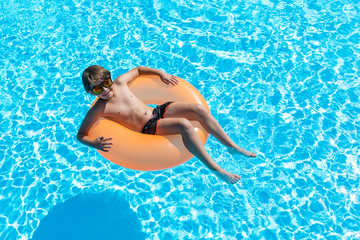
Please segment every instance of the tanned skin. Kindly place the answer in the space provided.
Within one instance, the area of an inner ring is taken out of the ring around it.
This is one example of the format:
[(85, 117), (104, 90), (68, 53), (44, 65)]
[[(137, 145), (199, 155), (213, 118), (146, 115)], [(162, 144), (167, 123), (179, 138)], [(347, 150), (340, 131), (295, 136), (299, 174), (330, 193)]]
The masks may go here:
[[(160, 70), (144, 67), (137, 67), (120, 76), (115, 79), (112, 86), (108, 88), (102, 86), (103, 91), (98, 95), (99, 99), (86, 115), (81, 125), (77, 135), (77, 139), (84, 144), (106, 152), (112, 147), (112, 136), (104, 136), (94, 139), (88, 138), (88, 131), (95, 121), (100, 117), (105, 117), (117, 122), (134, 131), (140, 132), (144, 126), (152, 117), (153, 108), (145, 104), (134, 95), (129, 88), (127, 84), (142, 74), (155, 74), (160, 76), (161, 80), (167, 84), (177, 85), (178, 81), (175, 76)], [(242, 154), (249, 157), (256, 157), (256, 154), (241, 148), (233, 142), (213, 116), (200, 104), (192, 103), (174, 102), (168, 108), (163, 119), (159, 119), (157, 133), (158, 135), (181, 134), (184, 144), (190, 152), (198, 158), (218, 177), (228, 183), (233, 184), (240, 180), (240, 176), (226, 171), (219, 166), (208, 154), (190, 122), (193, 120), (199, 121), (205, 129), (227, 147), (228, 151), (232, 154)], [(90, 88), (102, 83), (98, 82), (94, 85), (90, 83)]]

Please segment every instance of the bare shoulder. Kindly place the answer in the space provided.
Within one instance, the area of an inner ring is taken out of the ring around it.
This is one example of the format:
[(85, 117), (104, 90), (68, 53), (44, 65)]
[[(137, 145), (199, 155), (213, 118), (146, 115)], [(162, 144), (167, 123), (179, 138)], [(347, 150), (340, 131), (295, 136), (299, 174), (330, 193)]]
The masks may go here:
[(139, 72), (139, 68), (137, 67), (133, 69), (124, 74), (121, 75), (114, 80), (114, 84), (126, 84), (131, 81), (133, 80), (140, 75)]

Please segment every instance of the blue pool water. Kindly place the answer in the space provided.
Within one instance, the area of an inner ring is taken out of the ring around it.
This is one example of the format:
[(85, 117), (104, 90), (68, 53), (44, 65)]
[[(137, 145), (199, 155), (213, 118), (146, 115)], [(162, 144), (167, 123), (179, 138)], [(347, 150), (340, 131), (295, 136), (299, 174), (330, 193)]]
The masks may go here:
[[(74, 211), (68, 202), (84, 194), (102, 194), (103, 190), (121, 198), (120, 205), (140, 229), (136, 236), (148, 239), (360, 239), (360, 145), (359, 69), (360, 65), (360, 5), (358, 0), (297, 0), (293, 1), (263, 0), (217, 0), (208, 2), (195, 0), (95, 1), (13, 0), (0, 2), (0, 72), (2, 88), (0, 103), (0, 239), (31, 239), (34, 234), (59, 209)], [(209, 104), (212, 113), (232, 138), (241, 146), (259, 154), (256, 159), (231, 156), (215, 138), (211, 137), (205, 147), (222, 168), (242, 175), (241, 183), (234, 185), (227, 185), (220, 181), (195, 158), (176, 168), (155, 172), (142, 172), (125, 169), (106, 160), (94, 150), (80, 144), (74, 139), (79, 126), (93, 99), (84, 92), (80, 77), (82, 70), (92, 64), (99, 64), (111, 70), (113, 77), (139, 65), (162, 69), (185, 79), (198, 88)], [(118, 234), (111, 239), (122, 239)]]

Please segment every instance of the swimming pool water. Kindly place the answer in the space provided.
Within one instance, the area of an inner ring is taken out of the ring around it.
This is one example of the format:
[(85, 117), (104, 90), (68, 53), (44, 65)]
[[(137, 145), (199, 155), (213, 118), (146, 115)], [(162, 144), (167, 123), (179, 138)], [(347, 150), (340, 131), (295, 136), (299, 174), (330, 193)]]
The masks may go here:
[[(0, 72), (2, 88), (0, 123), (0, 239), (30, 239), (41, 221), (56, 206), (81, 193), (99, 193), (107, 189), (120, 195), (127, 201), (139, 220), (146, 239), (360, 239), (359, 141), (360, 115), (359, 95), (360, 39), (359, 27), (360, 5), (357, 0), (303, 0), (289, 1), (267, 0), (217, 0), (209, 2), (195, 0), (111, 1), (13, 1), (0, 3)], [(92, 64), (104, 65), (115, 76), (140, 65), (161, 69), (185, 79), (198, 88), (208, 102), (212, 113), (232, 138), (241, 146), (259, 154), (256, 159), (230, 156), (221, 144), (211, 137), (205, 147), (213, 158), (225, 169), (239, 174), (243, 177), (238, 185), (230, 186), (221, 182), (195, 158), (183, 165), (169, 170), (154, 172), (142, 172), (125, 169), (109, 162), (92, 149), (81, 145), (75, 139), (76, 132), (92, 100), (83, 90), (80, 75), (84, 68)]]

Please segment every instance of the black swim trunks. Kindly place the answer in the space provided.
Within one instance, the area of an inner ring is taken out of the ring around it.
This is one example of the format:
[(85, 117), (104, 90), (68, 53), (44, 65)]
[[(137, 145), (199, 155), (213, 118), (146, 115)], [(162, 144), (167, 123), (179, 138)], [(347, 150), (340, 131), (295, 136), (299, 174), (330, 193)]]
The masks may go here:
[(153, 111), (153, 117), (146, 123), (141, 132), (142, 133), (153, 135), (156, 135), (158, 120), (164, 118), (165, 113), (170, 104), (174, 103), (172, 102), (167, 102), (163, 104), (156, 106), (156, 107)]

